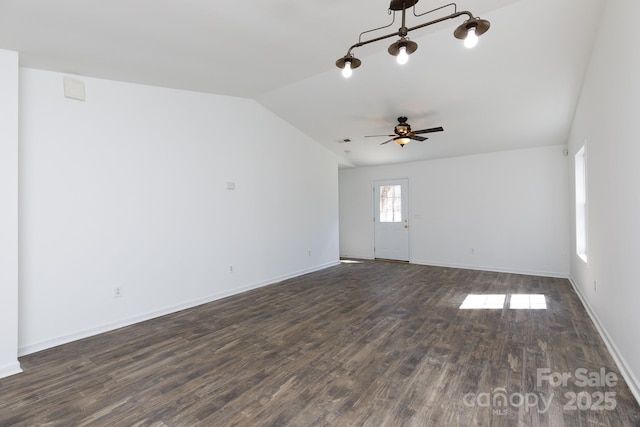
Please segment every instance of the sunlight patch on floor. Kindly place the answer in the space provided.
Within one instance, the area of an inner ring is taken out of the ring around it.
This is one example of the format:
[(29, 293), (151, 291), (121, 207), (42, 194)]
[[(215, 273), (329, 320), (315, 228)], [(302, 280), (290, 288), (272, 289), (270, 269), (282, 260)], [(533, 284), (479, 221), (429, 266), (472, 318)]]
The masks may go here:
[(504, 303), (506, 296), (505, 294), (469, 294), (465, 299), (459, 309), (501, 309), (504, 307)]
[(509, 308), (512, 309), (545, 309), (547, 308), (545, 296), (544, 294), (514, 294), (510, 296), (510, 303)]
[[(506, 301), (507, 294), (468, 294), (458, 309), (503, 309)], [(547, 308), (545, 294), (511, 294), (509, 297), (509, 309), (517, 309), (538, 310)]]

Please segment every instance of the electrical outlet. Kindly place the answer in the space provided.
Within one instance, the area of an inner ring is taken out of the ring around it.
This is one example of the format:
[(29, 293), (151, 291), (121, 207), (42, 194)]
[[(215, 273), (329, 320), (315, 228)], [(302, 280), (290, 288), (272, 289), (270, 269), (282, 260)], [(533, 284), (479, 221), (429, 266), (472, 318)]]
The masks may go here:
[(233, 267), (231, 264), (229, 267), (229, 273), (233, 273)]
[(114, 288), (114, 297), (118, 298), (121, 297), (122, 297), (122, 287), (117, 286), (117, 287)]
[(597, 290), (597, 283), (595, 279), (593, 283), (594, 292), (598, 291)]
[(311, 255), (311, 251), (309, 248), (308, 253), (309, 258)]

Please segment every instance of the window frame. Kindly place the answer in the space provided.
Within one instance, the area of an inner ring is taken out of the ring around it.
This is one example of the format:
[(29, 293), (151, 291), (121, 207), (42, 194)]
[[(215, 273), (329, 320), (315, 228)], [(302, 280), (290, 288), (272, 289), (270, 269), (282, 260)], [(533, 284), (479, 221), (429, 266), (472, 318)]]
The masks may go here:
[(574, 157), (575, 199), (575, 250), (576, 254), (583, 262), (587, 263), (588, 243), (588, 210), (587, 187), (587, 157), (586, 140), (585, 143), (576, 153)]

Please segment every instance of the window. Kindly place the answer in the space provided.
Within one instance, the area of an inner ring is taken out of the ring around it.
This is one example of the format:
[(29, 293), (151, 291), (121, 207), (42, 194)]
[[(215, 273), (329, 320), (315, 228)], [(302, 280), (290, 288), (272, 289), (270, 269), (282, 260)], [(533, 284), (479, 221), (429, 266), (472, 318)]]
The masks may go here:
[(576, 254), (585, 262), (587, 262), (587, 202), (586, 179), (586, 158), (585, 145), (575, 154), (575, 171), (576, 223)]
[(380, 222), (402, 222), (402, 204), (401, 193), (402, 185), (385, 185), (380, 187)]

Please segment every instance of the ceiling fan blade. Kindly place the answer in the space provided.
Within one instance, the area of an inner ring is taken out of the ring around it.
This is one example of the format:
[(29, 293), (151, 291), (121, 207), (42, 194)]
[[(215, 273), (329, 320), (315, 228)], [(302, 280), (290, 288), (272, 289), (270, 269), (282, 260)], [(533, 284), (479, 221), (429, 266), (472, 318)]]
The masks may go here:
[(440, 132), (444, 130), (442, 127), (437, 127), (433, 128), (425, 129), (414, 131), (412, 132), (415, 134), (422, 134), (427, 133)]
[(383, 145), (388, 143), (394, 140), (396, 138), (392, 138), (386, 141), (381, 143), (380, 145)]
[(397, 135), (367, 135), (369, 136), (364, 136), (367, 137), (394, 137)]
[(424, 141), (428, 139), (427, 137), (417, 136), (418, 135), (413, 135), (409, 137), (411, 138), (410, 139), (418, 141)]

